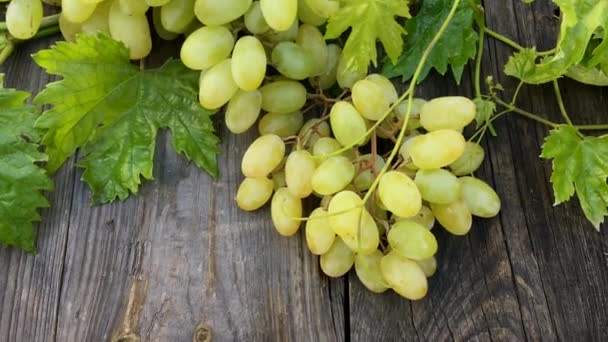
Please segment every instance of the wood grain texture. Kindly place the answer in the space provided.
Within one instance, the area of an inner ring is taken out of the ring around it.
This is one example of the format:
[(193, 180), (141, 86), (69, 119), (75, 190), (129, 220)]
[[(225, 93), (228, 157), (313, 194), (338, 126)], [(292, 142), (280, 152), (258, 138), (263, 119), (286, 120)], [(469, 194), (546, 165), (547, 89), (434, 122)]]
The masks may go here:
[[(89, 208), (90, 193), (72, 161), (55, 176), (57, 190), (51, 196), (53, 207), (44, 213), (45, 220), (39, 229), (39, 255), (29, 256), (14, 250), (0, 249), (0, 341), (129, 341), (133, 336), (145, 341), (191, 341), (198, 328), (200, 341), (210, 334), (215, 341), (608, 341), (608, 238), (605, 224), (601, 233), (595, 232), (583, 216), (576, 199), (555, 209), (549, 180), (551, 164), (538, 158), (547, 128), (518, 117), (506, 117), (495, 124), (499, 137), (485, 140), (487, 159), (477, 175), (491, 184), (502, 198), (503, 208), (498, 218), (488, 220), (476, 219), (470, 235), (456, 238), (439, 229), (434, 230), (439, 240), (438, 271), (430, 281), (429, 294), (423, 301), (409, 302), (392, 293), (377, 295), (366, 290), (352, 271), (347, 278), (330, 279), (320, 274), (318, 259), (308, 253), (302, 234), (286, 240), (273, 230), (268, 209), (246, 214), (235, 207), (233, 197), (241, 180), (240, 159), (256, 132), (233, 136), (218, 124), (218, 132), (222, 138), (219, 181), (214, 181), (173, 151), (167, 132), (161, 134), (157, 145), (154, 181), (144, 183), (138, 194), (125, 202)], [(549, 0), (528, 5), (515, 1), (485, 1), (487, 25), (523, 44), (545, 50), (553, 46), (558, 26)], [(608, 88), (586, 87), (564, 79), (560, 83), (571, 118), (581, 124), (603, 122), (608, 105)], [(51, 79), (25, 57), (52, 41), (48, 40), (23, 46), (5, 67), (7, 85), (36, 92)], [(561, 120), (551, 86), (524, 87), (517, 104), (556, 121)], [(502, 67), (513, 50), (494, 39), (487, 39), (483, 71), (511, 90), (517, 82), (503, 75)], [(416, 95), (422, 97), (459, 94), (472, 96), (472, 73), (468, 69), (460, 86), (434, 75), (420, 86)], [(175, 42), (161, 45), (147, 63), (153, 67), (178, 50)]]

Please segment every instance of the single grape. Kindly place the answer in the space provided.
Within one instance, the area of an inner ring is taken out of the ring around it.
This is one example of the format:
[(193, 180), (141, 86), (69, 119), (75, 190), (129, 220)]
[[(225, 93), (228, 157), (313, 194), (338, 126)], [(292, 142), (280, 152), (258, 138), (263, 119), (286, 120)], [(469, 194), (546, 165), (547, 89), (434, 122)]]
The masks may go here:
[[(343, 239), (346, 244), (354, 251), (366, 255), (375, 251), (379, 244), (379, 232), (376, 224), (370, 214), (363, 207), (362, 199), (355, 193), (351, 191), (346, 190), (340, 192), (332, 197), (328, 205), (329, 223), (334, 232)], [(358, 237), (361, 237), (360, 244)]]
[(60, 31), (64, 39), (69, 42), (73, 42), (77, 34), (81, 33), (81, 24), (77, 23), (73, 23), (66, 19), (64, 14), (61, 13), (58, 20)]
[[(143, 1), (139, 0), (119, 0), (119, 4), (122, 10), (125, 14), (132, 15), (144, 15), (149, 8), (150, 6)], [(191, 1), (193, 5), (193, 0), (191, 0)], [(172, 0), (175, 1), (177, 0)]]
[(404, 222), (414, 222), (419, 224), (425, 227), (430, 230), (434, 227), (435, 222), (435, 218), (432, 211), (428, 206), (422, 205), (421, 209), (415, 216), (408, 218), (403, 218), (395, 216), (395, 223)]
[(343, 50), (336, 44), (329, 44), (327, 47), (328, 52), (327, 63), (324, 64), (324, 68), (322, 73), (318, 76), (313, 77), (310, 79), (310, 83), (312, 86), (322, 90), (326, 90), (332, 87), (337, 81), (337, 69), (341, 54)]
[(375, 162), (372, 163), (373, 159), (371, 154), (360, 155), (357, 165), (356, 172), (356, 176), (353, 181), (353, 184), (358, 192), (366, 191), (370, 188), (376, 177), (376, 175), (380, 173), (385, 164), (384, 160), (381, 156), (377, 155), (375, 157)]
[(250, 7), (252, 3), (252, 0), (224, 0), (220, 1), (214, 0), (196, 0), (194, 7), (194, 12), (199, 21), (208, 26), (217, 26), (227, 24), (244, 15)]
[(236, 84), (242, 89), (248, 91), (252, 91), (258, 89), (261, 85), (264, 79), (266, 72), (266, 66), (267, 60), (266, 53), (262, 44), (255, 36), (242, 36), (237, 42), (232, 53), (232, 74)]
[(313, 149), (313, 155), (321, 158), (316, 159), (320, 164), (328, 158), (323, 156), (329, 155), (341, 149), (342, 147), (338, 141), (332, 138), (328, 137), (323, 137), (319, 139), (314, 145), (312, 151)]
[(488, 184), (481, 180), (473, 177), (462, 177), (458, 179), (462, 187), (463, 199), (470, 211), (472, 215), (485, 218), (490, 218), (496, 216), (500, 210), (501, 206), (501, 202), (499, 197), (493, 189)]
[(383, 277), (380, 265), (381, 260), (384, 256), (382, 252), (376, 249), (374, 252), (368, 255), (357, 254), (355, 257), (355, 270), (359, 279), (366, 288), (375, 293), (383, 293), (388, 289), (388, 285)]
[(247, 177), (255, 178), (264, 177), (268, 175), (281, 163), (285, 153), (285, 145), (282, 139), (275, 135), (263, 135), (265, 136), (258, 137), (247, 149), (243, 157), (241, 167), (242, 173)]
[(446, 230), (455, 235), (465, 235), (470, 231), (472, 224), (472, 216), (470, 210), (462, 199), (449, 204), (435, 204), (431, 203), (431, 208), (436, 219)]
[(435, 257), (434, 256), (429, 258), (421, 260), (416, 260), (416, 262), (420, 268), (421, 268), (427, 278), (430, 278), (436, 272), (437, 268), (437, 261)]
[(418, 131), (414, 130), (404, 137), (403, 142), (400, 148), (399, 152), (401, 156), (404, 160), (404, 167), (407, 169), (416, 171), (419, 168), (412, 162), (411, 153), (411, 148), (416, 138), (420, 137), (420, 133)]
[(326, 210), (322, 208), (316, 208), (310, 215), (305, 227), (305, 233), (307, 245), (311, 253), (317, 255), (325, 254), (330, 249), (334, 242), (336, 235), (332, 229), (330, 228)]
[(458, 176), (462, 176), (470, 174), (474, 172), (479, 168), (483, 161), (485, 157), (485, 153), (483, 149), (479, 144), (472, 142), (467, 142), (463, 153), (460, 158), (455, 161), (449, 165), (449, 167), (454, 175)]
[(287, 41), (295, 41), (297, 34), (299, 26), (297, 20), (294, 20), (293, 24), (289, 28), (288, 30), (284, 31), (280, 31), (270, 30), (263, 35), (264, 39), (273, 44), (276, 44), (280, 42)]
[(476, 111), (476, 107), (473, 101), (465, 97), (457, 96), (452, 96), (448, 97), (441, 97), (433, 99), (424, 104), (420, 111), (420, 124), (428, 131), (433, 131), (446, 129), (459, 130), (463, 128), (471, 122), (475, 117)]
[(233, 35), (228, 29), (222, 26), (210, 27), (205, 26), (198, 29), (188, 36), (182, 45), (180, 53), (182, 62), (189, 68), (196, 70), (202, 70), (210, 68), (216, 65), (230, 56), (235, 42)]
[[(419, 115), (420, 111), (423, 106), (427, 101), (423, 99), (419, 98), (413, 98), (412, 103), (412, 107), (409, 120), (413, 120), (411, 116)], [(399, 119), (404, 120), (407, 113), (408, 104), (408, 100), (406, 99), (394, 108), (393, 112), (396, 114)]]
[(193, 11), (195, 0), (172, 0), (161, 7), (161, 23), (166, 30), (176, 33), (185, 33), (191, 22), (196, 19)]
[(164, 28), (162, 24), (161, 17), (161, 11), (162, 7), (153, 7), (153, 26), (155, 31), (161, 39), (169, 41), (176, 39), (179, 35), (179, 34), (172, 32), (169, 31)]
[(324, 120), (313, 118), (306, 121), (300, 130), (298, 137), (303, 147), (306, 148), (314, 147), (318, 140), (324, 137), (329, 137), (331, 133), (329, 124)]
[(244, 16), (244, 23), (246, 28), (250, 33), (255, 34), (262, 34), (270, 30), (270, 28), (266, 22), (263, 16), (260, 3), (259, 1), (253, 1), (251, 6)]
[(237, 134), (245, 132), (254, 124), (258, 117), (261, 110), (262, 97), (261, 93), (257, 90), (247, 92), (245, 91), (239, 90), (230, 100), (227, 106), (225, 114), (225, 120), (227, 128), (233, 133)]
[(239, 208), (246, 211), (251, 211), (256, 210), (263, 206), (271, 198), (274, 188), (273, 181), (265, 177), (260, 178), (245, 178), (239, 187), (236, 197), (236, 201)]
[(271, 60), (273, 65), (282, 75), (295, 80), (302, 80), (309, 77), (313, 74), (314, 65), (314, 61), (309, 51), (294, 43), (289, 41), (285, 41), (277, 44), (272, 51)]
[(352, 88), (352, 98), (354, 105), (361, 114), (367, 119), (374, 121), (379, 120), (388, 110), (390, 106), (389, 100), (385, 95), (383, 87), (370, 80), (364, 79), (356, 82)]
[(424, 200), (432, 203), (449, 204), (459, 199), (461, 195), (461, 186), (458, 180), (458, 178), (448, 171), (443, 169), (436, 169), (432, 170), (419, 170), (417, 173), (414, 181), (421, 195)]
[(294, 112), (302, 108), (306, 102), (307, 98), (307, 92), (305, 87), (300, 82), (288, 80), (282, 80), (267, 84), (260, 88), (262, 95), (262, 109), (263, 109), (269, 112), (282, 113), (289, 113)]
[(298, 4), (297, 15), (300, 22), (311, 25), (316, 26), (320, 26), (324, 24), (327, 20), (327, 18), (318, 15), (308, 6), (307, 1), (303, 0), (298, 0)]
[(455, 161), (462, 156), (466, 144), (463, 135), (459, 132), (452, 130), (438, 130), (420, 136), (415, 139), (409, 149), (410, 155), (414, 164), (421, 169), (437, 169), (448, 165)]
[(356, 225), (352, 227), (348, 234), (340, 236), (350, 249), (359, 254), (363, 255), (367, 255), (374, 252), (378, 248), (380, 241), (380, 237), (378, 228), (372, 216), (365, 209)]
[(260, 0), (262, 12), (267, 23), (273, 30), (280, 31), (287, 31), (293, 23), (297, 21), (297, 8), (298, 10), (297, 0)]
[(353, 105), (345, 101), (339, 101), (334, 104), (330, 112), (330, 125), (336, 139), (342, 146), (350, 146), (353, 144), (363, 144), (365, 141), (365, 136), (368, 129), (365, 120)]
[(297, 112), (282, 114), (284, 113), (268, 113), (261, 118), (258, 124), (258, 130), (260, 135), (269, 134), (274, 134), (284, 138), (294, 136), (299, 131), (303, 124), (303, 114), (299, 111), (295, 111)]
[(411, 217), (416, 215), (420, 210), (422, 205), (422, 201), (420, 193), (414, 181), (406, 175), (397, 171), (389, 171), (381, 177), (378, 187), (378, 195), (384, 206), (395, 215), (402, 217)]
[(338, 10), (340, 6), (339, 1), (335, 0), (303, 0), (313, 12), (317, 15), (321, 17), (328, 18), (334, 14)]
[(271, 215), (274, 226), (281, 236), (292, 236), (298, 231), (300, 224), (299, 218), (302, 216), (302, 205), (301, 200), (290, 193), (287, 188), (281, 188), (277, 190), (272, 198), (271, 205)]
[(433, 256), (437, 251), (438, 245), (435, 237), (426, 227), (414, 222), (401, 221), (394, 224), (388, 233), (387, 238), (392, 250), (404, 257), (415, 260), (422, 260)]
[(322, 34), (316, 26), (304, 24), (299, 27), (296, 39), (296, 44), (302, 47), (311, 56), (312, 64), (312, 71), (311, 76), (317, 76), (323, 74), (328, 61), (328, 46)]
[(282, 187), (286, 187), (287, 186), (286, 182), (286, 178), (285, 171), (281, 170), (282, 171), (275, 172), (272, 174), (272, 178), (274, 186), (274, 190), (276, 190)]
[[(92, 15), (95, 10), (97, 6), (97, 2), (86, 2), (79, 0), (62, 0), (61, 7), (61, 13), (64, 18), (68, 21), (75, 24), (79, 24), (84, 22)], [(8, 22), (8, 17), (13, 14), (9, 14), (8, 7), (6, 15)], [(116, 3), (116, 0), (111, 3)], [(24, 18), (21, 15), (20, 18)], [(32, 1), (34, 0), (27, 0)]]
[(220, 108), (230, 100), (238, 91), (238, 87), (233, 79), (231, 69), (231, 59), (226, 59), (214, 66), (206, 72), (200, 83), (199, 90), (199, 99), (200, 103), (204, 108), (212, 110)]
[(98, 4), (94, 11), (87, 20), (81, 23), (81, 32), (84, 34), (97, 34), (98, 32), (102, 32), (109, 33), (109, 14), (112, 3), (111, 1), (105, 1)]
[(330, 277), (340, 277), (347, 273), (353, 266), (355, 257), (355, 253), (338, 237), (337, 237), (328, 251), (320, 257), (320, 265), (323, 273)]
[(355, 172), (355, 168), (349, 159), (343, 156), (332, 156), (323, 161), (314, 172), (312, 179), (312, 187), (315, 192), (322, 195), (330, 195), (338, 192), (346, 187), (353, 179)]
[(299, 198), (304, 198), (309, 196), (313, 192), (312, 183), (312, 178), (316, 167), (316, 163), (311, 154), (305, 150), (299, 150), (293, 152), (288, 156), (285, 167), (286, 181), (288, 190), (295, 196)]
[(424, 297), (428, 290), (428, 286), (427, 279), (422, 269), (416, 262), (401, 256), (393, 251), (392, 251), (381, 259), (380, 265), (383, 277), (394, 291), (406, 298), (412, 300), (418, 300)]
[(339, 86), (343, 89), (348, 89), (352, 88), (355, 83), (360, 80), (364, 79), (367, 75), (367, 70), (359, 71), (355, 71), (348, 69), (347, 62), (341, 55), (338, 64), (336, 74), (336, 78)]
[[(108, 22), (111, 35), (113, 39), (123, 42), (129, 49), (129, 58), (133, 60), (138, 60), (144, 58), (151, 52), (152, 44), (151, 35), (147, 18), (145, 15), (129, 15), (122, 12), (118, 1), (114, 1), (109, 11)], [(66, 7), (62, 7), (64, 11)], [(67, 17), (68, 21), (71, 18)]]

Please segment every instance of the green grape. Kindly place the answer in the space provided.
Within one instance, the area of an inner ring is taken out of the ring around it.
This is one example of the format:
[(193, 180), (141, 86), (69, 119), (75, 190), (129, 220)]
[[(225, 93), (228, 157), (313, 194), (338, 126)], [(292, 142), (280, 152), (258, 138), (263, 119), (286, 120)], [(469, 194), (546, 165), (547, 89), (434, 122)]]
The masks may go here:
[(189, 68), (196, 70), (204, 70), (212, 67), (229, 57), (235, 42), (233, 35), (228, 29), (222, 26), (215, 27), (201, 27), (188, 36), (182, 45), (180, 55), (183, 63)]
[[(358, 192), (366, 191), (370, 188), (376, 177), (375, 175), (379, 174), (385, 164), (384, 159), (380, 156), (376, 155), (375, 160), (373, 164), (373, 170), (370, 166), (372, 162), (372, 155), (370, 154), (360, 155), (357, 165), (357, 170), (356, 172), (357, 176), (353, 179), (353, 184)], [(366, 169), (362, 171), (365, 166)]]
[(237, 85), (243, 90), (252, 91), (258, 89), (261, 85), (264, 79), (266, 72), (266, 66), (267, 60), (266, 53), (262, 44), (255, 36), (242, 36), (236, 43), (232, 55), (232, 74)]
[(461, 199), (457, 201), (449, 204), (435, 204), (431, 203), (431, 208), (434, 215), (437, 220), (446, 230), (455, 235), (465, 235), (470, 231), (472, 224), (472, 214), (464, 201)]
[(282, 113), (289, 113), (294, 112), (302, 108), (306, 102), (307, 98), (307, 92), (305, 87), (300, 82), (288, 80), (282, 80), (267, 84), (260, 88), (262, 95), (262, 109), (269, 112)]
[(311, 76), (317, 76), (323, 74), (328, 61), (328, 46), (326, 43), (322, 33), (313, 25), (304, 24), (299, 27), (296, 39), (296, 44), (302, 47), (311, 56), (312, 64), (312, 72)]
[(274, 134), (284, 138), (294, 136), (299, 131), (303, 124), (303, 114), (299, 111), (291, 113), (268, 113), (261, 118), (258, 124), (258, 130), (260, 135), (269, 134)]
[(339, 86), (343, 89), (348, 89), (352, 88), (355, 83), (360, 80), (364, 79), (367, 75), (367, 70), (359, 71), (353, 71), (349, 69), (346, 63), (347, 61), (340, 55), (336, 72), (336, 78)]
[(194, 13), (200, 22), (207, 26), (217, 26), (227, 24), (244, 15), (250, 7), (252, 3), (252, 0), (224, 0), (220, 1), (214, 0), (196, 0), (194, 6)]
[(409, 149), (410, 155), (414, 164), (421, 169), (437, 169), (448, 165), (452, 163), (462, 156), (466, 143), (463, 135), (459, 132), (452, 130), (438, 130), (420, 136), (415, 139)]
[(272, 196), (274, 185), (273, 181), (265, 177), (259, 178), (245, 178), (239, 187), (236, 197), (236, 201), (239, 208), (246, 211), (253, 211), (258, 209), (264, 205)]
[(99, 32), (104, 32), (109, 33), (109, 13), (112, 3), (111, 1), (105, 1), (98, 4), (96, 8), (89, 18), (81, 24), (81, 29), (82, 33), (89, 34), (95, 34)]
[(196, 19), (192, 10), (195, 0), (172, 0), (161, 7), (161, 22), (164, 28), (168, 31), (176, 33), (184, 33), (188, 28), (191, 22)]
[(475, 117), (476, 111), (476, 107), (473, 101), (465, 97), (457, 96), (452, 96), (448, 97), (441, 97), (433, 99), (423, 105), (420, 111), (420, 124), (428, 131), (433, 131), (446, 129), (459, 130), (463, 128), (471, 122)]
[(312, 187), (315, 192), (322, 195), (330, 195), (338, 192), (346, 187), (352, 180), (355, 173), (355, 168), (349, 159), (343, 156), (334, 156), (328, 158), (319, 165), (312, 178)]
[(384, 206), (395, 215), (402, 217), (413, 217), (420, 211), (422, 204), (421, 194), (413, 180), (403, 173), (396, 171), (389, 171), (381, 177), (378, 187), (378, 195)]
[(481, 180), (473, 177), (462, 177), (458, 179), (462, 187), (463, 199), (470, 211), (472, 215), (485, 218), (490, 218), (496, 216), (500, 210), (501, 206), (501, 202), (500, 199), (494, 190), (488, 184)]
[(161, 39), (169, 41), (176, 39), (179, 35), (179, 34), (172, 32), (169, 31), (164, 28), (162, 24), (161, 17), (161, 11), (162, 7), (153, 7), (153, 25), (156, 32)]
[(355, 224), (347, 234), (341, 236), (346, 245), (353, 251), (362, 255), (367, 255), (372, 253), (378, 249), (380, 239), (378, 227), (370, 214), (365, 209), (356, 226)]
[(433, 256), (437, 252), (438, 246), (435, 236), (425, 227), (417, 223), (409, 221), (402, 221), (394, 224), (388, 233), (387, 238), (392, 250), (404, 257), (415, 260), (422, 260)]
[(436, 272), (437, 268), (437, 262), (435, 257), (434, 256), (429, 258), (421, 260), (415, 260), (418, 265), (422, 270), (427, 278), (430, 278)]
[(291, 153), (286, 160), (285, 171), (287, 187), (291, 194), (299, 198), (304, 198), (309, 196), (313, 192), (312, 183), (312, 178), (316, 167), (316, 163), (311, 154), (305, 150), (298, 150)]
[(376, 249), (374, 252), (368, 255), (357, 254), (355, 257), (355, 270), (358, 277), (361, 282), (366, 288), (375, 293), (383, 293), (388, 289), (387, 284), (383, 277), (380, 265), (381, 260), (384, 256), (382, 252)]
[(458, 176), (462, 176), (470, 174), (474, 172), (479, 168), (483, 161), (485, 157), (485, 153), (483, 149), (479, 144), (470, 141), (466, 143), (464, 151), (460, 158), (455, 161), (449, 165), (449, 167), (454, 175)]
[(282, 161), (285, 154), (285, 145), (282, 139), (275, 135), (264, 135), (257, 138), (247, 149), (243, 157), (241, 167), (242, 173), (247, 177), (254, 178), (265, 177), (271, 173)]
[(299, 26), (297, 20), (294, 20), (293, 24), (289, 28), (288, 30), (284, 31), (278, 31), (272, 30), (264, 34), (264, 38), (270, 42), (274, 44), (285, 41), (295, 41), (298, 31)]
[(321, 17), (328, 18), (332, 16), (340, 7), (339, 1), (335, 0), (304, 0), (310, 9), (316, 14)]
[(331, 135), (330, 128), (329, 124), (324, 120), (313, 118), (306, 121), (300, 130), (298, 137), (303, 147), (306, 148), (314, 147), (318, 140), (324, 137), (328, 137)]
[(320, 257), (320, 265), (323, 273), (330, 277), (340, 277), (347, 273), (353, 266), (355, 257), (355, 253), (338, 237), (334, 241), (330, 249)]
[(145, 3), (149, 5), (151, 7), (160, 7), (166, 4), (172, 0), (145, 0)]
[(144, 58), (151, 52), (152, 44), (151, 35), (147, 18), (145, 15), (129, 15), (122, 12), (119, 2), (115, 0), (112, 4), (109, 12), (108, 21), (110, 32), (113, 39), (123, 42), (129, 49), (129, 58), (133, 60), (138, 60)]
[(277, 190), (272, 198), (271, 205), (271, 215), (274, 226), (280, 235), (285, 236), (292, 236), (298, 231), (300, 224), (299, 218), (302, 216), (302, 205), (301, 200), (290, 193), (287, 188), (281, 188)]
[(413, 170), (418, 170), (418, 167), (412, 162), (411, 153), (411, 148), (416, 138), (420, 137), (419, 131), (411, 131), (410, 134), (404, 137), (403, 142), (399, 150), (400, 155), (404, 160), (404, 165), (406, 169)]
[(286, 41), (277, 44), (272, 51), (271, 58), (272, 65), (283, 75), (294, 80), (302, 80), (312, 75), (314, 63), (313, 59), (309, 52), (302, 47), (292, 42)]
[(60, 31), (64, 39), (69, 42), (73, 42), (75, 40), (75, 36), (81, 32), (81, 24), (71, 22), (66, 19), (64, 14), (61, 13), (58, 20)]
[(5, 17), (6, 26), (10, 34), (15, 38), (24, 40), (32, 37), (37, 33), (41, 23), (43, 15), (43, 8), (41, 0), (13, 0), (7, 5)]
[[(123, 13), (130, 15), (141, 15), (145, 14), (149, 7), (143, 0), (119, 0), (120, 7)], [(177, 1), (173, 0), (171, 1)]]
[(200, 103), (204, 108), (212, 110), (220, 108), (230, 100), (238, 91), (238, 87), (233, 79), (231, 69), (231, 59), (226, 59), (214, 66), (206, 72), (200, 83), (199, 90), (199, 99)]
[(226, 109), (225, 116), (225, 122), (228, 129), (233, 133), (238, 134), (247, 131), (250, 127), (254, 125), (261, 111), (262, 97), (261, 93), (257, 90), (246, 92), (248, 91), (239, 90), (230, 100)]
[(338, 45), (334, 44), (330, 44), (326, 47), (328, 48), (328, 53), (327, 62), (324, 66), (324, 70), (319, 76), (313, 77), (309, 80), (312, 86), (322, 90), (326, 90), (332, 87), (337, 81), (337, 69), (340, 57), (342, 50)]
[(276, 31), (285, 31), (289, 29), (295, 21), (297, 22), (297, 0), (260, 0), (261, 7), (263, 15), (266, 21), (271, 28)]
[(424, 200), (432, 203), (449, 204), (459, 199), (461, 195), (461, 186), (458, 180), (458, 178), (448, 171), (443, 169), (436, 169), (432, 170), (419, 170), (416, 175), (415, 182), (421, 195)]
[(399, 96), (396, 89), (393, 84), (389, 79), (384, 76), (380, 74), (370, 74), (364, 79), (374, 83), (379, 86), (382, 90), (384, 94), (384, 98), (388, 101), (389, 104), (392, 104), (398, 100)]
[(332, 138), (328, 137), (323, 137), (318, 139), (314, 145), (312, 151), (313, 149), (313, 155), (321, 158), (316, 158), (320, 164), (328, 158), (323, 156), (329, 155), (341, 149), (342, 147), (338, 141)]
[[(426, 100), (418, 98), (414, 98), (412, 102), (412, 107), (410, 117), (407, 124), (407, 130), (413, 130), (417, 129), (421, 127), (420, 120), (421, 119), (413, 117), (414, 116), (419, 115), (421, 107), (426, 103)], [(405, 120), (405, 117), (407, 113), (408, 103), (407, 99), (393, 109), (393, 113), (395, 114), (397, 118), (401, 120)]]
[(426, 275), (418, 264), (414, 261), (401, 256), (395, 252), (393, 250), (382, 258), (380, 265), (383, 277), (394, 291), (406, 298), (412, 300), (418, 300), (423, 298), (426, 294), (428, 290), (428, 285)]
[(251, 6), (244, 16), (244, 23), (246, 28), (250, 33), (255, 34), (262, 34), (270, 30), (270, 28), (266, 22), (263, 16), (260, 3), (259, 1), (253, 1)]
[(327, 217), (327, 211), (322, 208), (316, 208), (310, 215), (305, 227), (305, 234), (307, 245), (311, 253), (315, 255), (321, 255), (327, 253), (333, 244), (336, 238), (336, 235), (329, 225)]
[(328, 212), (330, 216), (328, 217), (330, 226), (338, 236), (343, 236), (352, 235), (354, 230), (358, 227), (360, 220), (362, 216), (363, 202), (359, 195), (352, 191), (345, 190), (334, 195), (331, 199), (328, 206)]
[[(79, 24), (85, 21), (92, 15), (94, 11), (97, 6), (97, 2), (86, 2), (79, 0), (62, 0), (61, 7), (61, 13), (67, 21), (75, 24)], [(7, 10), (7, 20), (9, 15), (8, 8)], [(34, 0), (27, 0), (32, 1)]]
[(350, 103), (345, 101), (339, 101), (334, 104), (330, 112), (330, 125), (336, 139), (342, 146), (350, 146), (354, 144), (363, 145), (365, 142), (367, 130), (367, 125), (364, 119), (354, 106)]
[(317, 15), (308, 5), (306, 0), (298, 0), (298, 6), (297, 15), (299, 20), (303, 23), (315, 26), (320, 26), (324, 24), (328, 18)]
[(274, 190), (276, 190), (282, 187), (286, 187), (286, 177), (285, 172), (286, 171), (282, 170), (272, 174), (272, 178), (274, 186)]
[(374, 121), (379, 120), (389, 109), (390, 105), (382, 87), (372, 81), (364, 79), (365, 80), (360, 80), (355, 83), (352, 88), (352, 101), (359, 112), (367, 119)]
[(395, 217), (395, 223), (404, 222), (414, 222), (419, 224), (425, 227), (430, 230), (434, 227), (435, 222), (435, 218), (432, 211), (428, 206), (422, 205), (421, 209), (415, 216), (408, 218)]

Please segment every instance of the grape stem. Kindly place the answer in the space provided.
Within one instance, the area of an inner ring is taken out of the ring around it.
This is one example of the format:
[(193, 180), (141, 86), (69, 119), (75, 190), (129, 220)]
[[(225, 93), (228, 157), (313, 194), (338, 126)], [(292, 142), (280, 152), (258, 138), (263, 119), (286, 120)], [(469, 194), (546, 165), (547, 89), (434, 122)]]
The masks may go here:
[(1, 66), (12, 53), (14, 50), (14, 44), (10, 39), (9, 41), (8, 39), (7, 44), (2, 50), (0, 53), (0, 64)]
[[(41, 24), (40, 25), (39, 30), (52, 26), (54, 26), (58, 25), (60, 14), (54, 14), (42, 18)], [(8, 29), (6, 22), (0, 22), (0, 31), (7, 31)], [(35, 36), (31, 38), (30, 39), (38, 38)]]
[(565, 108), (565, 106), (562, 98), (557, 79), (554, 79), (552, 83), (553, 83), (555, 93), (559, 108), (562, 115), (564, 119), (568, 125), (573, 126), (573, 124)]

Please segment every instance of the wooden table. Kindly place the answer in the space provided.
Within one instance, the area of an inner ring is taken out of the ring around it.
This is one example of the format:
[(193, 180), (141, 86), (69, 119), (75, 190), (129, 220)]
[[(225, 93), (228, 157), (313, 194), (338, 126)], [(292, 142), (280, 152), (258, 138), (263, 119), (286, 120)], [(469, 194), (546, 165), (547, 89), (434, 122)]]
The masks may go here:
[[(520, 340), (607, 341), (608, 337), (608, 226), (599, 234), (584, 218), (576, 200), (555, 209), (549, 181), (550, 163), (538, 159), (546, 128), (521, 118), (509, 117), (496, 124), (499, 137), (486, 140), (487, 159), (478, 176), (492, 183), (504, 202), (500, 217), (490, 220), (476, 219), (471, 233), (465, 237), (453, 237), (436, 228), (440, 245), (438, 273), (430, 280), (429, 294), (423, 301), (409, 302), (392, 293), (376, 295), (366, 291), (352, 272), (344, 279), (329, 279), (321, 274), (317, 258), (308, 253), (302, 234), (290, 239), (281, 238), (272, 227), (267, 208), (252, 214), (240, 212), (232, 201), (240, 180), (240, 158), (255, 133), (233, 136), (217, 121), (222, 140), (220, 163), (221, 178), (216, 182), (174, 153), (165, 134), (157, 146), (155, 181), (145, 183), (138, 195), (122, 203), (90, 208), (90, 192), (80, 180), (81, 173), (72, 160), (55, 175), (56, 191), (51, 194), (52, 208), (44, 213), (44, 222), (39, 228), (38, 255), (33, 256), (14, 250), (0, 248), (0, 341), (103, 341), (118, 336), (139, 336), (142, 341), (191, 341), (198, 325), (199, 341), (210, 331), (218, 341), (368, 341)], [(557, 24), (550, 1), (538, 1), (531, 6), (515, 1), (486, 1), (488, 26), (528, 46), (535, 45), (542, 50), (553, 47)], [(567, 107), (578, 123), (596, 123), (608, 121), (608, 88), (587, 87), (565, 80), (561, 82)], [(4, 67), (7, 85), (36, 92), (52, 79), (27, 59), (31, 53), (52, 42), (48, 40), (23, 46)], [(525, 87), (520, 97), (520, 106), (560, 121), (551, 86)], [(516, 83), (500, 72), (512, 50), (493, 40), (488, 40), (484, 70), (510, 90)], [(425, 97), (453, 94), (472, 95), (470, 69), (459, 87), (435, 76), (418, 90)]]

